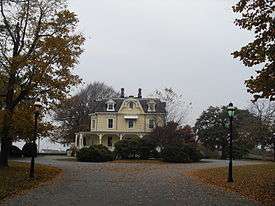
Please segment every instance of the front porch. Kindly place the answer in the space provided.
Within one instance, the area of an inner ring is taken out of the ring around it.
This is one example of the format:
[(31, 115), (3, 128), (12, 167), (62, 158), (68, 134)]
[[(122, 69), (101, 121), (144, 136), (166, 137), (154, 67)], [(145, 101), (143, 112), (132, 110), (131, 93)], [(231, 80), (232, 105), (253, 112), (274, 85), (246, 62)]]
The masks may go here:
[(111, 151), (113, 151), (115, 143), (123, 139), (131, 137), (137, 137), (141, 138), (147, 134), (145, 133), (129, 133), (109, 132), (78, 132), (80, 133), (76, 133), (75, 140), (75, 147), (78, 149), (82, 149), (80, 148), (87, 147), (93, 145), (99, 145), (101, 144), (105, 146)]

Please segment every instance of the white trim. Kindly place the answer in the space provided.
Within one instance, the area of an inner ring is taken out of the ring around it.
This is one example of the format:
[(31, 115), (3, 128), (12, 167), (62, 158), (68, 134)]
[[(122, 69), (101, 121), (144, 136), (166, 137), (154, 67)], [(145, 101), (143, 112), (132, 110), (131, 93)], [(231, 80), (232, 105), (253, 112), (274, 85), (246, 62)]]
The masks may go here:
[[(107, 111), (115, 111), (115, 100), (114, 102), (111, 98), (110, 100), (106, 102), (107, 106)], [(109, 106), (112, 106), (112, 108), (109, 108)]]
[(124, 116), (124, 119), (138, 119), (138, 116), (132, 116), (134, 115), (130, 116)]
[[(107, 129), (114, 129), (115, 128), (114, 125), (115, 123), (113, 122), (115, 122), (114, 119), (115, 118), (107, 118)], [(109, 120), (113, 120), (112, 123), (112, 128), (109, 127)]]

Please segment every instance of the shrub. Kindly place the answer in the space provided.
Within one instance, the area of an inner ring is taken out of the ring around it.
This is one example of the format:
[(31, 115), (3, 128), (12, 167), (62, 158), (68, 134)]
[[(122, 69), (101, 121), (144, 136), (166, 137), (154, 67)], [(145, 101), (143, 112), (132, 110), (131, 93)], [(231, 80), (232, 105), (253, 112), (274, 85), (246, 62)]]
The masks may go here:
[(239, 145), (235, 144), (234, 146), (233, 144), (233, 158), (236, 159), (242, 159), (248, 155), (249, 151), (249, 149), (244, 145)]
[(83, 148), (78, 151), (77, 150), (76, 156), (77, 160), (83, 162), (102, 162), (111, 161), (113, 160), (113, 156), (112, 152), (108, 150), (108, 148), (102, 145), (94, 145), (92, 146)]
[(115, 144), (115, 148), (114, 152), (117, 158), (118, 157), (120, 159), (134, 159), (138, 158), (139, 148), (141, 139), (137, 137), (131, 137), (133, 138), (124, 139), (119, 141)]
[(26, 157), (32, 157), (32, 153), (35, 157), (37, 157), (37, 153), (38, 153), (37, 149), (37, 145), (32, 143), (27, 143), (23, 146), (22, 150), (23, 156)]
[(22, 150), (17, 147), (13, 145), (12, 145), (10, 149), (10, 151), (9, 156), (13, 158), (21, 158), (22, 156)]
[(220, 159), (220, 155), (218, 150), (212, 150), (203, 145), (199, 145), (199, 149), (203, 157), (203, 158), (208, 159)]
[(159, 156), (159, 154), (156, 149), (157, 145), (157, 141), (152, 138), (148, 136), (149, 137), (144, 137), (139, 141), (138, 152), (139, 158), (141, 159), (158, 158)]
[(196, 162), (200, 161), (201, 157), (202, 157), (200, 153), (196, 147), (192, 144), (186, 144), (179, 142), (171, 144), (165, 146), (161, 152), (161, 156), (164, 161), (168, 162), (181, 163)]
[(67, 155), (71, 157), (75, 157), (76, 156), (77, 148), (77, 147), (73, 145), (73, 146), (70, 147), (67, 151)]

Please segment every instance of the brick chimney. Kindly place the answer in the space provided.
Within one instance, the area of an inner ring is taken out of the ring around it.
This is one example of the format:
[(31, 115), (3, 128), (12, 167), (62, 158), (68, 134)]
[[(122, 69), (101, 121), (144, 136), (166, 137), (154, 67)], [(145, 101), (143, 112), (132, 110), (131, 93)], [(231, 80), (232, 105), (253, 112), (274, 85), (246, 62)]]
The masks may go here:
[(123, 88), (121, 88), (121, 91), (120, 98), (125, 98), (125, 89)]
[(138, 98), (142, 98), (142, 89), (140, 87), (138, 90)]

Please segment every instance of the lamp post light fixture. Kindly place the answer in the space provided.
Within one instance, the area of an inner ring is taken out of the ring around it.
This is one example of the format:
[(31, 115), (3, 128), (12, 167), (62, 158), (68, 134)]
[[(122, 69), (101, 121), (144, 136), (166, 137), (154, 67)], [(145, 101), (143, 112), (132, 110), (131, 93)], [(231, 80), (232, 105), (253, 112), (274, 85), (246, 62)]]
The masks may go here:
[(232, 166), (233, 153), (232, 143), (233, 135), (233, 120), (235, 113), (235, 109), (232, 102), (228, 106), (227, 110), (229, 118), (230, 123), (229, 128), (229, 133), (230, 137), (229, 144), (229, 158), (230, 158), (229, 162), (228, 179), (227, 181), (229, 182), (233, 182), (234, 181), (233, 178), (233, 173), (232, 169), (233, 165)]
[(32, 150), (34, 151), (31, 151), (32, 156), (31, 158), (30, 175), (29, 173), (30, 177), (30, 178), (34, 178), (34, 171), (35, 157), (35, 153), (34, 155), (35, 151), (34, 148), (36, 147), (37, 131), (37, 125), (38, 119), (40, 112), (40, 111), (42, 107), (42, 102), (41, 104), (40, 99), (37, 99), (34, 104), (34, 118), (35, 116), (34, 127), (32, 143)]

